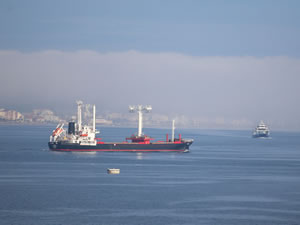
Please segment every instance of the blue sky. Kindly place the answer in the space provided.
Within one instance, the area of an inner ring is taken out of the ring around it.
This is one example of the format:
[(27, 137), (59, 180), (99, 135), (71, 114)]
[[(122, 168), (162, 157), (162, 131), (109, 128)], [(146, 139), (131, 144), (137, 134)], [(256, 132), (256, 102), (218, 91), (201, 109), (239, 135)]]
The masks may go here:
[(300, 130), (299, 84), (300, 80), (300, 1), (253, 0), (227, 1), (173, 1), (137, 0), (133, 1), (117, 0), (103, 1), (29, 0), (25, 1), (1, 0), (0, 8), (0, 107), (29, 111), (35, 108), (47, 108), (59, 111), (73, 111), (74, 101), (80, 99), (86, 103), (96, 103), (98, 111), (127, 112), (127, 106), (131, 104), (151, 104), (154, 112), (166, 114), (181, 114), (215, 127), (219, 126), (250, 128), (262, 119), (274, 128)]
[(230, 0), (226, 1), (176, 1), (172, 0), (158, 1), (128, 0), (96, 1), (56, 1), (30, 0), (26, 1), (2, 0), (0, 4), (0, 49), (27, 51), (35, 51), (47, 49), (55, 49), (71, 51), (82, 49), (89, 49), (103, 52), (135, 50), (150, 52), (179, 52), (191, 55), (212, 56), (218, 55), (225, 56), (271, 56), (276, 55), (299, 56), (300, 52), (300, 2), (296, 0), (279, 1), (274, 0), (252, 1), (241, 0), (237, 1)]

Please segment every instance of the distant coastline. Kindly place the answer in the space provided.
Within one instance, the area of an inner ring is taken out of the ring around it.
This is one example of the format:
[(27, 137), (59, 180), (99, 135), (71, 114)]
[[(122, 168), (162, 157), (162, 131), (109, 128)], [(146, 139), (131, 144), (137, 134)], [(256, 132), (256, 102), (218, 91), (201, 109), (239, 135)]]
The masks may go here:
[[(250, 131), (249, 136), (251, 136), (252, 128), (238, 128), (210, 127), (199, 127), (185, 126), (183, 127), (177, 127), (178, 129), (187, 130), (192, 130), (221, 131)], [(26, 122), (3, 121), (0, 121), (0, 127), (3, 126), (31, 126), (42, 127), (44, 126), (49, 127), (54, 129), (55, 128), (57, 124), (55, 123), (40, 123), (34, 122), (30, 123)], [(120, 125), (122, 124), (114, 125), (116, 124), (110, 125), (96, 124), (97, 127), (108, 128), (136, 128), (136, 124), (134, 125)], [(300, 131), (300, 130), (294, 129), (289, 129), (291, 130), (286, 129), (282, 129), (276, 128), (278, 129), (272, 129), (272, 132), (282, 132), (299, 133)], [(143, 128), (148, 129), (171, 129), (171, 127), (167, 126), (146, 126)]]
[[(170, 129), (173, 118), (176, 122), (176, 128), (183, 129), (198, 129), (221, 130), (253, 130), (255, 127), (258, 121), (252, 121), (244, 118), (234, 119), (230, 119), (222, 117), (210, 117), (210, 118), (198, 116), (199, 117), (189, 117), (185, 115), (172, 114), (168, 115), (156, 113), (150, 113), (144, 117), (143, 126), (149, 128), (155, 128)], [(54, 111), (47, 109), (35, 109), (31, 112), (22, 113), (12, 109), (8, 109), (0, 108), (0, 125), (18, 125), (55, 126), (59, 123), (63, 123), (67, 124), (70, 120), (76, 121), (76, 116), (71, 114), (61, 115), (57, 115)], [(138, 122), (136, 117), (129, 113), (106, 112), (96, 115), (96, 125), (100, 127), (111, 127), (132, 128), (136, 127)], [(288, 125), (276, 120), (273, 122), (265, 120), (273, 132), (273, 130), (284, 131), (300, 131), (299, 125), (293, 124)], [(91, 111), (87, 108), (83, 113), (84, 119), (87, 124), (91, 122)]]

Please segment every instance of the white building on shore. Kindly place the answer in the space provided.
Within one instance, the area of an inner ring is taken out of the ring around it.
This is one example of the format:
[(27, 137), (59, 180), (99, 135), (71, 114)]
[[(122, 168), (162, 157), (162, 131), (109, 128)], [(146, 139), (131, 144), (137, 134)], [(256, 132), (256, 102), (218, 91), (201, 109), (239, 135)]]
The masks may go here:
[(7, 110), (2, 108), (1, 110), (0, 108), (0, 119), (10, 121), (22, 121), (24, 120), (24, 116), (21, 113), (14, 110)]

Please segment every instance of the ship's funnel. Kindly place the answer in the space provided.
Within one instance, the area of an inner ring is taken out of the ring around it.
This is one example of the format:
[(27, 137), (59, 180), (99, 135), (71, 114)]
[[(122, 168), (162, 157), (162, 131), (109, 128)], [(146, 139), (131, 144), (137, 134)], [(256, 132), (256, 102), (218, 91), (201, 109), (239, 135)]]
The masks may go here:
[(68, 129), (68, 134), (71, 134), (75, 135), (75, 122), (69, 122)]

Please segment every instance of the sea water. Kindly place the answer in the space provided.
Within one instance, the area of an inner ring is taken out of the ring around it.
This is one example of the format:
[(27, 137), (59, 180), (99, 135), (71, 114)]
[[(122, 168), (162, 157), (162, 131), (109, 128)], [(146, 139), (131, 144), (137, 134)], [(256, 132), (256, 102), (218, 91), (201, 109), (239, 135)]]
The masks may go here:
[[(250, 131), (202, 130), (194, 129), (178, 131), (186, 138), (195, 139), (189, 153), (137, 153), (115, 152), (93, 153), (63, 153), (49, 151), (47, 145), (49, 135), (55, 126), (1, 126), (0, 127), (0, 224), (11, 225), (82, 225), (172, 225), (213, 224), (236, 225), (245, 224), (254, 225), (278, 224), (287, 225), (300, 224), (300, 133), (272, 131), (272, 139), (252, 139)], [(100, 128), (102, 141), (122, 141), (137, 130), (130, 128)], [(166, 133), (172, 131), (161, 129), (144, 129), (144, 132), (158, 140), (163, 140)], [(120, 168), (120, 174), (116, 175), (107, 174), (107, 168)]]

